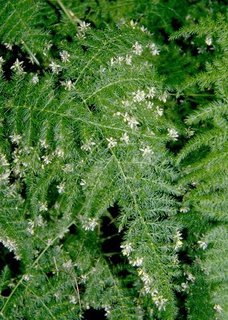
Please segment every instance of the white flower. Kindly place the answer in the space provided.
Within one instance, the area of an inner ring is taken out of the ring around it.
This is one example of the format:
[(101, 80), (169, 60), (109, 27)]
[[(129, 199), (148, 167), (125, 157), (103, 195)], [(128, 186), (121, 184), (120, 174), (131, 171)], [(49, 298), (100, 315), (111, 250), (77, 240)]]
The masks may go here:
[(202, 241), (198, 241), (197, 244), (198, 242), (199, 248), (201, 248), (202, 250), (206, 250), (206, 249), (208, 245), (207, 243)]
[(168, 131), (168, 135), (171, 139), (172, 138), (175, 142), (179, 136), (177, 131), (175, 129), (171, 128), (169, 128)]
[(48, 211), (47, 203), (45, 201), (44, 203), (40, 203), (39, 210), (40, 212), (44, 211)]
[(31, 80), (31, 81), (33, 84), (37, 84), (39, 81), (39, 79), (37, 75), (34, 75)]
[(153, 102), (149, 101), (147, 103), (147, 109), (150, 110), (153, 108), (154, 104)]
[(116, 146), (117, 145), (117, 141), (111, 137), (110, 138), (106, 138), (106, 139), (108, 142), (108, 148), (112, 148)]
[(184, 291), (188, 291), (189, 287), (188, 283), (183, 283), (185, 282), (181, 283), (181, 290)]
[(61, 84), (65, 89), (66, 90), (70, 91), (74, 87), (74, 83), (70, 80), (66, 80), (66, 81), (61, 82)]
[(183, 242), (182, 241), (183, 239), (180, 231), (177, 231), (175, 235), (174, 234), (174, 239), (175, 245), (174, 249), (177, 250), (181, 247), (182, 247)]
[(222, 307), (218, 304), (215, 304), (213, 308), (216, 312), (221, 313), (223, 311)]
[(23, 276), (23, 280), (27, 282), (28, 281), (30, 280), (30, 275), (26, 274)]
[(34, 234), (34, 229), (35, 225), (33, 221), (29, 220), (28, 223), (27, 231), (32, 235)]
[(126, 55), (125, 60), (125, 61), (127, 65), (131, 65), (132, 63), (132, 56), (130, 55)]
[(136, 102), (141, 102), (145, 100), (146, 96), (144, 91), (142, 90), (137, 90), (137, 91), (132, 93), (133, 95), (133, 101)]
[(141, 258), (137, 257), (135, 260), (131, 260), (130, 262), (132, 266), (134, 266), (138, 267), (142, 266), (143, 262), (143, 258)]
[(142, 152), (142, 156), (144, 157), (152, 155), (154, 153), (149, 146), (145, 146), (145, 147), (139, 150)]
[(12, 50), (13, 45), (9, 43), (4, 43), (5, 47), (9, 50)]
[(136, 29), (134, 28), (136, 27), (138, 23), (132, 20), (130, 22), (130, 27), (131, 25), (132, 29)]
[(167, 100), (168, 96), (167, 92), (165, 92), (159, 96), (159, 100), (165, 103)]
[(126, 256), (129, 256), (132, 251), (133, 251), (132, 244), (130, 243), (126, 243), (120, 246), (122, 250), (122, 254)]
[(65, 62), (69, 62), (70, 54), (65, 50), (64, 50), (60, 52), (60, 57), (62, 62), (67, 63)]
[(164, 310), (165, 310), (166, 306), (166, 304), (168, 300), (163, 298), (163, 296), (155, 296), (154, 298), (153, 296), (153, 300), (159, 311)]
[(164, 111), (161, 107), (160, 109), (158, 105), (156, 108), (156, 112), (158, 116), (162, 116), (164, 112)]
[(85, 186), (86, 185), (86, 181), (83, 179), (81, 179), (80, 184), (81, 186)]
[(132, 46), (133, 50), (133, 53), (137, 55), (141, 55), (143, 51), (143, 48), (141, 44), (140, 44), (136, 41), (134, 45)]
[(84, 230), (89, 231), (94, 231), (95, 228), (98, 224), (98, 222), (96, 218), (87, 218), (89, 219), (85, 219), (82, 223), (82, 226)]
[(91, 140), (93, 139), (90, 139), (86, 141), (81, 147), (81, 149), (85, 151), (90, 151), (88, 152), (92, 151), (92, 147), (96, 145), (96, 143)]
[(129, 142), (129, 137), (127, 133), (125, 132), (120, 139), (122, 141), (126, 143), (127, 145)]
[(90, 23), (85, 23), (87, 22), (83, 21), (79, 23), (78, 29), (79, 33), (85, 33), (89, 28), (90, 30)]
[(65, 184), (63, 182), (61, 183), (57, 186), (58, 193), (61, 194), (64, 192), (65, 188)]
[(106, 306), (104, 307), (105, 313), (106, 318), (109, 314), (110, 316), (111, 307), (110, 306)]
[(11, 141), (13, 143), (17, 144), (18, 145), (22, 138), (22, 136), (18, 134), (12, 134), (14, 135), (10, 135)]
[(189, 207), (181, 207), (180, 210), (180, 212), (185, 213), (189, 212), (190, 208), (189, 210)]
[(195, 275), (194, 277), (191, 273), (187, 273), (187, 280), (193, 282), (195, 281)]
[(46, 165), (51, 163), (52, 160), (50, 156), (43, 156), (41, 157), (43, 161)]
[(213, 45), (212, 44), (212, 37), (208, 36), (207, 36), (205, 40), (205, 43), (209, 46)]
[(151, 54), (154, 56), (159, 55), (160, 51), (156, 45), (155, 43), (152, 43), (147, 46), (150, 50)]
[(128, 124), (132, 130), (133, 129), (136, 128), (139, 123), (136, 119), (137, 118), (131, 117), (129, 117), (128, 122)]
[(140, 28), (141, 31), (145, 33), (148, 33), (148, 29), (144, 26), (142, 25)]
[(73, 164), (68, 163), (63, 166), (63, 170), (65, 173), (69, 173), (73, 172), (74, 168), (73, 169)]
[(73, 296), (69, 296), (69, 302), (73, 304), (77, 304), (77, 302), (76, 297), (72, 295)]
[(0, 68), (5, 61), (1, 55), (0, 58)]
[(18, 58), (17, 58), (13, 65), (12, 65), (10, 69), (14, 71), (15, 73), (19, 74), (23, 74), (24, 72), (24, 70), (22, 66), (23, 65), (23, 61), (19, 61)]
[(55, 155), (61, 158), (65, 157), (64, 156), (64, 150), (59, 147), (57, 147), (55, 151)]
[(49, 66), (51, 70), (54, 74), (58, 74), (62, 69), (62, 67), (54, 62), (53, 60), (49, 65)]
[(154, 98), (156, 92), (156, 88), (154, 87), (152, 87), (148, 89), (148, 92), (146, 96), (148, 98)]

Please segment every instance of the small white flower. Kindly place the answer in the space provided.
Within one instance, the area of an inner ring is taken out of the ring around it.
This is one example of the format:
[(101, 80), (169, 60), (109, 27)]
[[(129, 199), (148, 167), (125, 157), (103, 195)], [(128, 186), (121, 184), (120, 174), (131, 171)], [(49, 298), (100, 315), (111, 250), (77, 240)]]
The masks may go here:
[(129, 142), (129, 137), (127, 133), (125, 132), (120, 139), (122, 141), (126, 143), (127, 145)]
[(0, 68), (5, 61), (1, 55), (0, 58)]
[(153, 108), (154, 104), (153, 102), (149, 101), (147, 103), (147, 109), (150, 110)]
[(34, 229), (35, 225), (33, 221), (29, 220), (28, 223), (27, 231), (32, 235), (34, 234)]
[(134, 266), (138, 267), (142, 266), (143, 262), (143, 258), (140, 258), (138, 257), (134, 260), (130, 261), (131, 265)]
[(14, 135), (10, 135), (11, 142), (17, 144), (18, 145), (22, 138), (22, 136), (18, 134), (12, 134)]
[(17, 58), (13, 65), (12, 65), (10, 69), (14, 71), (15, 73), (19, 74), (23, 74), (24, 72), (23, 66), (21, 65), (23, 65), (23, 61), (19, 61), (18, 58)]
[(40, 212), (47, 211), (48, 211), (47, 203), (45, 201), (44, 203), (40, 203), (39, 210)]
[(164, 112), (164, 110), (158, 106), (156, 108), (156, 112), (158, 116), (162, 116)]
[(132, 129), (136, 128), (139, 123), (136, 119), (136, 118), (133, 117), (129, 117), (128, 120), (128, 122), (127, 122), (131, 129)]
[(104, 307), (105, 313), (106, 318), (109, 314), (110, 316), (111, 307), (110, 306), (106, 306)]
[(93, 141), (91, 140), (93, 139), (90, 139), (86, 141), (81, 147), (82, 150), (91, 152), (92, 151), (92, 147), (96, 145), (97, 144)]
[(185, 292), (188, 291), (189, 287), (188, 283), (183, 283), (185, 282), (181, 283), (181, 290)]
[(139, 150), (142, 152), (142, 156), (145, 157), (149, 156), (153, 154), (154, 154), (154, 153), (149, 146), (145, 146), (145, 147)]
[(141, 102), (145, 100), (146, 96), (144, 91), (142, 90), (137, 90), (137, 91), (132, 93), (133, 95), (133, 101), (137, 103), (137, 102)]
[(132, 45), (133, 51), (133, 53), (137, 55), (141, 55), (143, 51), (143, 49), (142, 45), (138, 43), (138, 42), (137, 40), (133, 46)]
[(59, 73), (62, 69), (62, 67), (53, 61), (49, 64), (49, 66), (51, 70), (54, 74), (59, 74)]
[(128, 65), (132, 65), (132, 56), (130, 55), (126, 55), (125, 60), (126, 64)]
[(145, 33), (149, 32), (148, 31), (148, 29), (144, 26), (142, 25), (140, 28), (141, 31)]
[(72, 295), (73, 296), (69, 296), (69, 302), (72, 304), (77, 304), (77, 302), (76, 297)]
[(90, 29), (90, 23), (85, 23), (87, 22), (83, 21), (79, 23), (78, 29), (79, 33), (84, 33), (88, 30)]
[(63, 182), (61, 183), (57, 186), (58, 193), (61, 194), (64, 192), (65, 188), (65, 184)]
[(81, 179), (80, 184), (81, 186), (85, 186), (86, 185), (86, 181), (83, 179)]
[(207, 36), (205, 40), (205, 43), (209, 46), (213, 45), (212, 44), (212, 37), (208, 36)]
[(126, 243), (120, 246), (122, 250), (122, 254), (126, 256), (129, 256), (132, 251), (133, 251), (132, 244), (130, 243)]
[(153, 297), (153, 300), (159, 311), (165, 310), (166, 306), (166, 304), (168, 300), (163, 298), (163, 296), (157, 296)]
[(181, 207), (180, 210), (180, 212), (185, 213), (189, 212), (190, 208), (189, 210), (189, 207)]
[(194, 277), (191, 273), (187, 273), (187, 280), (193, 282), (195, 281), (195, 275)]
[(34, 75), (31, 80), (31, 81), (33, 84), (37, 84), (39, 81), (39, 79), (37, 75)]
[(74, 85), (74, 83), (70, 80), (65, 80), (67, 81), (62, 81), (61, 84), (65, 89), (66, 90), (70, 91), (71, 90), (73, 89)]
[(27, 282), (30, 280), (30, 275), (27, 274), (23, 276), (23, 280)]
[(74, 169), (73, 164), (68, 163), (63, 166), (63, 171), (66, 173), (70, 173), (74, 171)]
[(222, 308), (219, 304), (215, 304), (213, 308), (216, 312), (221, 313), (222, 313), (223, 309)]
[(61, 158), (65, 157), (64, 156), (64, 150), (62, 148), (58, 147), (57, 147), (55, 151), (55, 155)]
[(181, 247), (182, 247), (183, 243), (182, 241), (183, 239), (180, 231), (177, 231), (175, 235), (174, 236), (174, 242), (175, 244), (174, 249), (177, 250)]
[(166, 102), (168, 97), (168, 93), (166, 92), (165, 92), (159, 96), (159, 100), (165, 103)]
[(52, 160), (50, 156), (43, 156), (41, 157), (43, 161), (46, 165), (51, 163)]
[(198, 241), (197, 244), (198, 242), (199, 248), (201, 248), (202, 250), (206, 250), (208, 245), (207, 243), (202, 241)]
[(65, 50), (64, 50), (60, 52), (60, 57), (62, 62), (67, 63), (65, 62), (69, 62), (70, 54)]
[(174, 129), (173, 128), (169, 128), (168, 131), (168, 136), (174, 140), (174, 141), (178, 141), (177, 140), (179, 136), (178, 132)]
[(8, 43), (4, 43), (5, 47), (9, 50), (12, 50), (13, 46), (12, 44)]
[(151, 54), (154, 56), (159, 55), (160, 51), (156, 45), (155, 43), (152, 43), (147, 46), (150, 50)]
[(154, 87), (152, 87), (148, 89), (148, 92), (146, 96), (148, 98), (154, 98), (156, 92), (156, 88)]
[(130, 22), (130, 27), (131, 25), (132, 29), (135, 29), (138, 24), (138, 23), (132, 20)]
[(117, 141), (111, 137), (110, 138), (106, 138), (106, 139), (108, 142), (108, 148), (112, 148), (116, 146), (117, 145)]
[(96, 218), (87, 218), (89, 219), (85, 219), (82, 223), (82, 226), (84, 230), (89, 231), (94, 231), (95, 228), (98, 224), (98, 222)]

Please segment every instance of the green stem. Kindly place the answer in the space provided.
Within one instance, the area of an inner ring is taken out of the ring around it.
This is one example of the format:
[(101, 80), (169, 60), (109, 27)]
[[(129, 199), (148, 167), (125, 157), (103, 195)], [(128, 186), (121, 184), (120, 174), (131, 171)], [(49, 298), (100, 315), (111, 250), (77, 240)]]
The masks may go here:
[(62, 10), (73, 24), (75, 25), (75, 23), (81, 23), (82, 21), (74, 15), (74, 13), (65, 7), (61, 0), (56, 0), (56, 1)]

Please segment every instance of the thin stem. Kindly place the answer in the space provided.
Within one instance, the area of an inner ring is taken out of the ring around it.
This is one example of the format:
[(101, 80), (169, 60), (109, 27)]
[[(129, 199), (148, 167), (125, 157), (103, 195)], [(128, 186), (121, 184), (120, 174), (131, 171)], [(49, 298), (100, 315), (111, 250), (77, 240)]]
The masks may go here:
[(56, 1), (61, 8), (62, 10), (73, 24), (75, 25), (75, 23), (82, 23), (82, 21), (78, 18), (76, 17), (74, 13), (65, 7), (61, 0), (56, 0)]

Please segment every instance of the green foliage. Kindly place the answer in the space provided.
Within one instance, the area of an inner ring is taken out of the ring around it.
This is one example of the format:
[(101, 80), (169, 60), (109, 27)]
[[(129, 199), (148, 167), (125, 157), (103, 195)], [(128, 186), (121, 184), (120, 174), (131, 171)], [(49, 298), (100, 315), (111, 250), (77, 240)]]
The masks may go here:
[[(86, 319), (87, 310), (103, 310), (107, 319), (139, 320), (152, 319), (168, 320), (181, 319), (227, 319), (227, 275), (226, 260), (221, 257), (227, 256), (227, 202), (226, 198), (227, 144), (227, 86), (226, 81), (227, 59), (227, 31), (224, 7), (219, 1), (209, 2), (203, 0), (193, 5), (187, 0), (181, 9), (178, 1), (104, 1), (45, 1), (10, 0), (1, 2), (0, 29), (0, 71), (1, 75), (0, 94), (0, 253), (0, 319)], [(198, 46), (198, 54), (194, 53), (193, 46)]]

